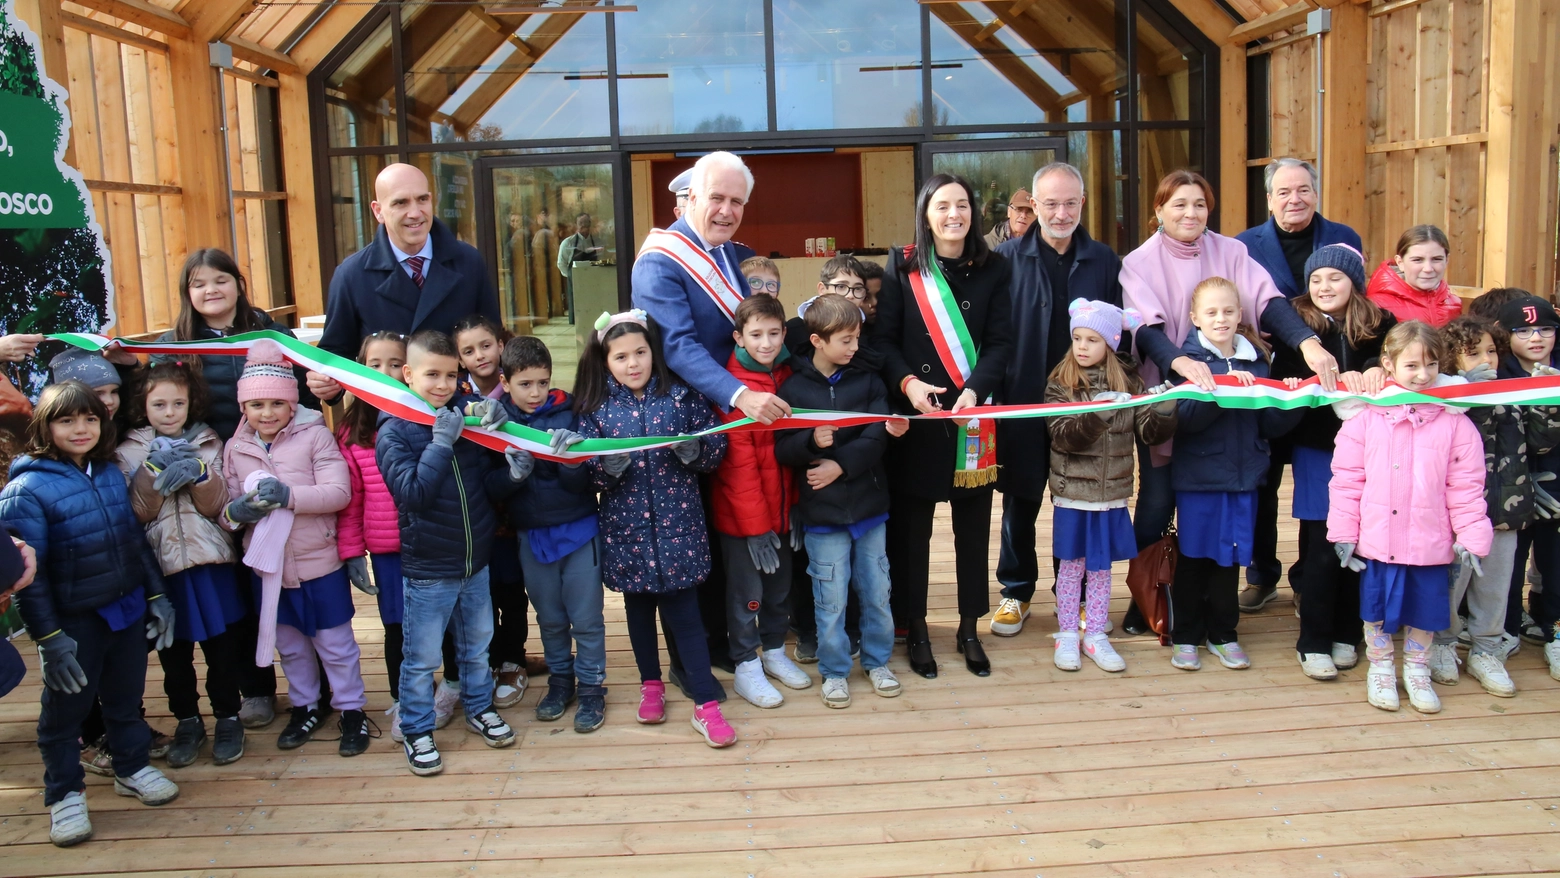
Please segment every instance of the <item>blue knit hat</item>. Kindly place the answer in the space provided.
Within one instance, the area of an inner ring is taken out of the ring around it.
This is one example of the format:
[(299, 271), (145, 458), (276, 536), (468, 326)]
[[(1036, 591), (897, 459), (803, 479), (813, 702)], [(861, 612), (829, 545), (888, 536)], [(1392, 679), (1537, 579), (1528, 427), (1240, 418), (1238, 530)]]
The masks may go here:
[(122, 380), (114, 366), (105, 359), (101, 353), (70, 347), (50, 360), (49, 365), (52, 383), (61, 383), (71, 380), (79, 380), (91, 388), (120, 385)]
[(1317, 249), (1308, 258), (1305, 265), (1305, 282), (1308, 288), (1311, 275), (1320, 268), (1333, 268), (1345, 274), (1350, 280), (1353, 286), (1353, 295), (1364, 295), (1366, 291), (1365, 265), (1362, 256), (1358, 250), (1346, 244), (1332, 244)]

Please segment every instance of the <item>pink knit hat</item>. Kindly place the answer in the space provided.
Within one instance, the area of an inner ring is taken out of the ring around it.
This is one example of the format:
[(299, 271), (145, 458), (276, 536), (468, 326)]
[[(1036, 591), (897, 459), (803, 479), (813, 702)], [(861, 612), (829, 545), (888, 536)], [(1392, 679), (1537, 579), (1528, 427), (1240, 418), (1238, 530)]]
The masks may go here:
[(296, 404), (299, 400), (298, 384), (292, 368), (285, 360), (282, 349), (276, 342), (262, 338), (251, 345), (242, 375), (237, 382), (237, 399), (240, 404), (257, 399), (281, 399)]

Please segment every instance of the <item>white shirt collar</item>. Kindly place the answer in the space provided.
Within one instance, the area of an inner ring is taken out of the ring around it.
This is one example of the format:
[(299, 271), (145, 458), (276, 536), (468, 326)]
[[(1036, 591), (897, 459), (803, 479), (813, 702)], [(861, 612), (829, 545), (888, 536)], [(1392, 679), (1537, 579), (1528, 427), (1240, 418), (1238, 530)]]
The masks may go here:
[(1201, 346), (1205, 349), (1222, 359), (1229, 359), (1255, 362), (1260, 358), (1255, 348), (1248, 339), (1238, 333), (1234, 337), (1234, 345), (1235, 349), (1233, 357), (1226, 357), (1198, 329), (1198, 339)]
[(431, 264), (432, 258), (432, 243), (431, 234), (425, 240), (421, 249), (416, 253), (408, 254), (403, 252), (392, 242), (390, 246), (400, 264), (404, 265), (405, 261), (414, 256), (418, 256), (423, 257), (425, 267)]

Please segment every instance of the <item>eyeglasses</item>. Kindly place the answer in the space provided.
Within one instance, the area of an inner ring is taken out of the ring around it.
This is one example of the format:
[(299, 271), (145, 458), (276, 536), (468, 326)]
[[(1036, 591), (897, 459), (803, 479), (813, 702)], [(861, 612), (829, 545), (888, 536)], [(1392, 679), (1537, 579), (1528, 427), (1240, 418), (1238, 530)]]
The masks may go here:
[(1048, 200), (1039, 203), (1041, 208), (1048, 213), (1053, 213), (1060, 208), (1064, 208), (1070, 212), (1076, 211), (1082, 206), (1082, 199), (1071, 199), (1066, 201), (1060, 202)]
[(780, 282), (777, 280), (766, 280), (756, 277), (746, 279), (751, 290), (755, 292), (765, 292), (773, 295), (777, 295), (780, 289)]
[(866, 288), (864, 285), (852, 285), (844, 283), (831, 282), (825, 285), (828, 289), (836, 294), (855, 300), (865, 300)]
[(1525, 340), (1529, 340), (1535, 336), (1546, 339), (1554, 338), (1556, 335), (1556, 327), (1528, 327), (1514, 329), (1511, 333), (1514, 338)]
[(1021, 216), (1034, 216), (1035, 212), (1031, 206), (1023, 205), (1009, 205), (1009, 212)]

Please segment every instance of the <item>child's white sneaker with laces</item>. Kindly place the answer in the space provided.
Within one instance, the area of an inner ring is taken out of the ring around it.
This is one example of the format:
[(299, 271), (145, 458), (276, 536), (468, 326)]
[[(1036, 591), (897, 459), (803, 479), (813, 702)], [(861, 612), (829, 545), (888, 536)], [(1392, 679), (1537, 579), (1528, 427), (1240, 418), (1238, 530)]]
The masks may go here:
[(851, 699), (847, 680), (842, 677), (824, 678), (820, 694), (826, 707), (840, 709), (850, 707)]
[(1108, 672), (1120, 672), (1126, 670), (1126, 663), (1114, 649), (1105, 633), (1097, 633), (1085, 635), (1083, 639), (1083, 652), (1088, 655), (1101, 670)]
[(1054, 641), (1053, 662), (1058, 669), (1066, 671), (1077, 671), (1081, 668), (1080, 645), (1080, 637), (1076, 631), (1057, 632), (1053, 635)]
[(810, 687), (813, 682), (808, 674), (804, 671), (785, 654), (784, 646), (775, 649), (759, 651), (764, 674), (777, 680), (783, 685), (792, 689), (805, 689)]
[(1425, 665), (1405, 665), (1403, 672), (1404, 687), (1408, 693), (1411, 706), (1420, 713), (1431, 714), (1439, 712), (1442, 707), (1431, 681), (1431, 670)]
[(1459, 661), (1454, 645), (1436, 643), (1431, 646), (1429, 652), (1428, 663), (1431, 679), (1436, 683), (1444, 685), (1454, 685), (1458, 683), (1460, 676), (1458, 668)]
[(738, 695), (758, 708), (769, 709), (778, 707), (785, 702), (783, 696), (767, 679), (761, 659), (755, 658), (736, 665), (734, 677), (734, 687)]
[(434, 701), (435, 723), (435, 729), (443, 729), (450, 723), (456, 710), (461, 707), (461, 690), (458, 684), (453, 684), (446, 680), (440, 682), (436, 689)]
[(1372, 662), (1367, 673), (1367, 699), (1371, 705), (1386, 711), (1397, 711), (1400, 705), (1397, 688), (1396, 669), (1390, 661), (1382, 663)]
[(902, 693), (902, 687), (896, 676), (886, 667), (877, 667), (866, 672), (876, 694), (883, 697), (896, 697)]
[(1495, 656), (1484, 653), (1471, 653), (1467, 661), (1469, 673), (1489, 694), (1499, 697), (1515, 697), (1516, 688), (1504, 666)]

